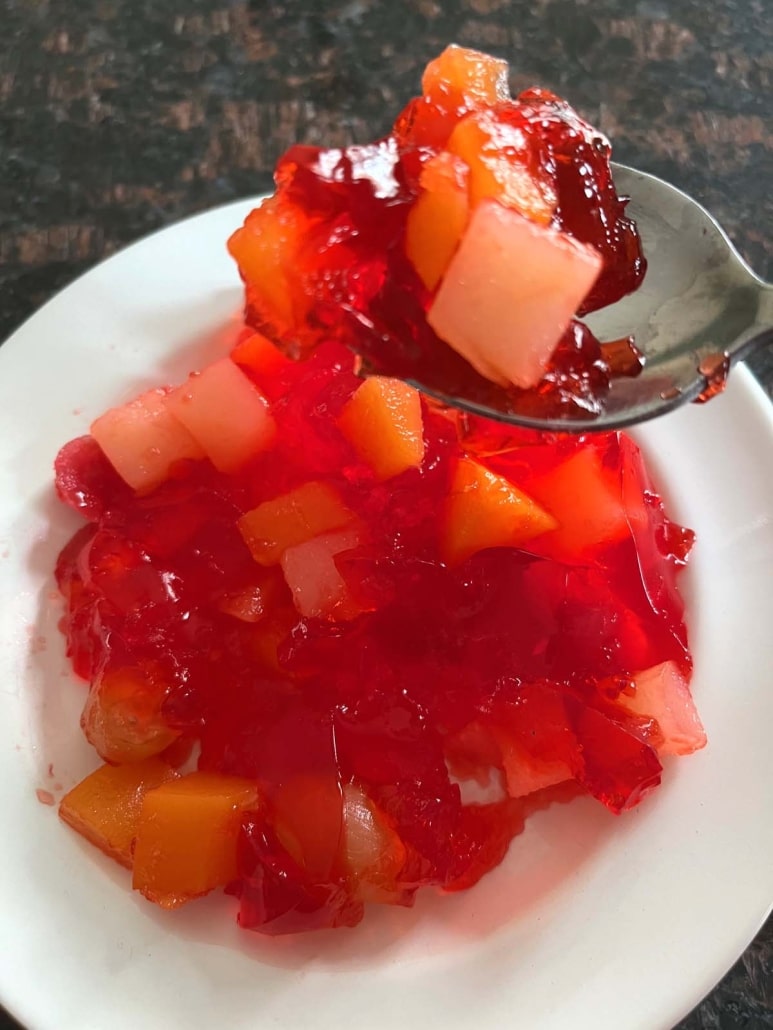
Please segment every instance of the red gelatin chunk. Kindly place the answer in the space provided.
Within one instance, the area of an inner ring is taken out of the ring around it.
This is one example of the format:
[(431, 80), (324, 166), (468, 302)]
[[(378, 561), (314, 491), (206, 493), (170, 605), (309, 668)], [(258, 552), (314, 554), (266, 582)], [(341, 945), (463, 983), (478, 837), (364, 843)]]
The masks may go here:
[(596, 547), (620, 542), (629, 535), (631, 518), (639, 512), (627, 510), (623, 498), (620, 477), (602, 465), (602, 456), (596, 448), (588, 447), (579, 450), (551, 471), (530, 482), (529, 487), (534, 498), (549, 512), (573, 511), (573, 518), (552, 531), (542, 542), (543, 547), (552, 548), (552, 553), (569, 556), (585, 554)]
[[(507, 90), (505, 63), (475, 51), (451, 46), (425, 70), (423, 95), (412, 100), (398, 117), (391, 135), (373, 144), (340, 150), (295, 146), (278, 162), (275, 195), (252, 213), (228, 244), (246, 284), (246, 321), (293, 357), (308, 353), (335, 338), (360, 356), (367, 372), (406, 378), (442, 395), (462, 394), (474, 402), (498, 404), (526, 416), (592, 418), (602, 410), (612, 377), (640, 372), (641, 362), (619, 363), (575, 317), (614, 301), (639, 287), (646, 267), (636, 226), (625, 214), (626, 200), (617, 195), (611, 175), (609, 142), (552, 93), (535, 88), (512, 100)], [(504, 225), (495, 233), (498, 212)], [(520, 214), (527, 226), (510, 220)]]

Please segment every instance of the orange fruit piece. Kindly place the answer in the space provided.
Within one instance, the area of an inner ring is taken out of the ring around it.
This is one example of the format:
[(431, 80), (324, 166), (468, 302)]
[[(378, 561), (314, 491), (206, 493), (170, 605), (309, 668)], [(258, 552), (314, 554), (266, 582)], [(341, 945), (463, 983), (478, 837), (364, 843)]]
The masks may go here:
[(446, 107), (468, 107), (492, 106), (510, 98), (508, 82), (508, 65), (505, 61), (472, 49), (452, 44), (427, 65), (422, 76), (422, 91), (425, 96)]
[(237, 877), (237, 846), (242, 813), (258, 805), (258, 788), (253, 781), (210, 772), (196, 771), (147, 791), (143, 799), (137, 828), (133, 869), (133, 887), (150, 900), (165, 908), (174, 908), (229, 882)]
[(386, 377), (373, 376), (367, 379), (359, 386), (344, 408), (338, 420), (339, 427), (364, 462), (370, 466), (379, 480), (386, 480), (410, 468), (421, 466), (424, 454), (423, 421), (420, 396), (417, 390), (402, 381)]
[(493, 547), (517, 546), (557, 526), (556, 521), (530, 497), (516, 488), (505, 478), (494, 473), (469, 457), (461, 457), (453, 475), (447, 506), (442, 545), (443, 559), (450, 565), (459, 564), (476, 552)]
[(231, 359), (238, 365), (249, 370), (260, 379), (264, 377), (269, 381), (285, 367), (293, 363), (287, 356), (266, 337), (259, 333), (251, 333), (236, 344), (231, 352)]
[(431, 290), (435, 289), (451, 259), (467, 224), (469, 213), (468, 186), (468, 167), (464, 161), (450, 153), (442, 152), (429, 160), (422, 170), (420, 181), (423, 190), (409, 213), (406, 226), (405, 251), (426, 287)]
[(344, 505), (336, 491), (325, 483), (311, 481), (285, 494), (261, 504), (241, 517), (238, 524), (243, 537), (255, 561), (266, 566), (278, 563), (287, 548), (307, 541), (318, 535), (347, 526), (355, 517)]
[(61, 819), (107, 855), (128, 868), (132, 866), (132, 844), (135, 837), (143, 798), (146, 792), (175, 777), (176, 773), (167, 763), (154, 756), (141, 762), (117, 766), (105, 764), (87, 776), (62, 798), (59, 809)]
[(163, 751), (180, 736), (180, 731), (170, 727), (163, 718), (162, 707), (167, 691), (167, 685), (155, 668), (122, 667), (104, 672), (92, 685), (81, 718), (81, 726), (88, 741), (106, 761), (117, 763), (139, 762)]
[(243, 226), (236, 230), (228, 240), (228, 250), (237, 263), (241, 274), (246, 283), (259, 285), (264, 317), (280, 334), (290, 328), (304, 314), (295, 310), (293, 293), (290, 287), (294, 265), (309, 221), (296, 205), (286, 203), (278, 196), (267, 199), (247, 216)]
[(522, 130), (499, 119), (495, 111), (483, 110), (470, 114), (459, 122), (452, 132), (447, 144), (448, 151), (462, 159), (469, 168), (469, 181), (470, 203), (472, 208), (485, 198), (492, 198), (506, 207), (512, 208), (533, 222), (545, 226), (550, 223), (557, 205), (557, 195), (554, 185), (547, 174), (534, 167), (533, 143)]

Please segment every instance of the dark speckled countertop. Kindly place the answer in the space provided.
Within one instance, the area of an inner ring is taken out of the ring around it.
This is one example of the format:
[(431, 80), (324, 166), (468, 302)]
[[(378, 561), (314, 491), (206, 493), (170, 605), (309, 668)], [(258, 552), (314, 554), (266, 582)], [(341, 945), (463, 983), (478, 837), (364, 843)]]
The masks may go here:
[[(491, 51), (510, 59), (514, 89), (537, 83), (557, 89), (613, 139), (618, 160), (662, 176), (698, 198), (716, 215), (759, 275), (773, 280), (773, 8), (765, 0), (315, 0), (0, 0), (0, 340), (50, 296), (105, 256), (154, 229), (191, 213), (269, 188), (274, 160), (292, 142), (343, 144), (383, 133), (396, 109), (416, 90), (422, 65), (451, 40)], [(773, 925), (770, 921), (724, 981), (680, 1026), (681, 1030), (751, 1030), (773, 1026)], [(773, 386), (773, 356), (767, 352), (752, 363), (770, 393)], [(0, 1012), (0, 1028), (13, 1025)]]

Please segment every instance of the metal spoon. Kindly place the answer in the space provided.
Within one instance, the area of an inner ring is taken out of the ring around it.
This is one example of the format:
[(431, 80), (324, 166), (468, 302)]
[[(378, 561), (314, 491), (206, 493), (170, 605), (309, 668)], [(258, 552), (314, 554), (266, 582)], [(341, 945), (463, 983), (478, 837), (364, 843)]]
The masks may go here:
[(636, 378), (614, 378), (602, 413), (592, 418), (540, 418), (507, 410), (493, 397), (485, 405), (465, 397), (445, 395), (428, 383), (413, 383), (449, 405), (506, 422), (542, 430), (580, 432), (608, 430), (652, 419), (700, 396), (710, 386), (713, 372), (721, 377), (732, 363), (773, 341), (773, 286), (760, 280), (738, 254), (724, 231), (707, 211), (686, 194), (655, 176), (613, 163), (614, 180), (620, 193), (631, 197), (628, 211), (638, 224), (649, 266), (644, 282), (636, 293), (585, 319), (600, 339), (615, 339), (634, 333), (638, 349), (647, 357), (644, 369)]

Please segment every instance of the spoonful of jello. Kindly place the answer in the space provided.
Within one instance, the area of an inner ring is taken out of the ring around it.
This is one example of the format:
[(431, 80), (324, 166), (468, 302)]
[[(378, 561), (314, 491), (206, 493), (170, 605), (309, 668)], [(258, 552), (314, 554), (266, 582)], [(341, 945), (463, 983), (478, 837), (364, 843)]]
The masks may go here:
[(421, 93), (399, 115), (390, 135), (372, 144), (330, 150), (296, 144), (280, 160), (275, 171), (276, 192), (253, 211), (228, 243), (246, 284), (248, 323), (294, 357), (303, 358), (325, 340), (336, 339), (359, 355), (363, 373), (398, 376), (449, 405), (536, 429), (568, 431), (606, 430), (649, 419), (692, 399), (706, 399), (721, 389), (733, 360), (773, 338), (773, 288), (754, 277), (711, 217), (686, 195), (654, 177), (610, 163), (610, 143), (555, 95), (537, 87), (510, 98), (505, 61), (452, 45), (425, 68)]

